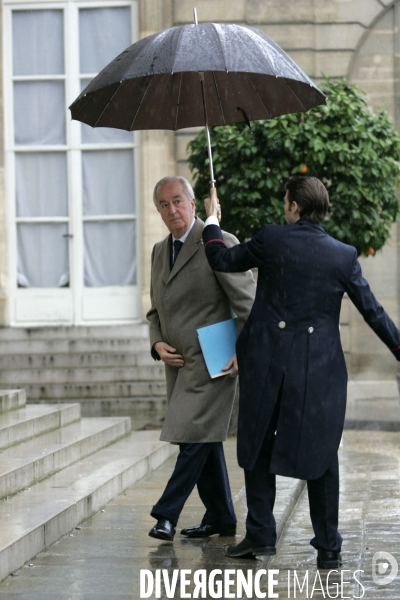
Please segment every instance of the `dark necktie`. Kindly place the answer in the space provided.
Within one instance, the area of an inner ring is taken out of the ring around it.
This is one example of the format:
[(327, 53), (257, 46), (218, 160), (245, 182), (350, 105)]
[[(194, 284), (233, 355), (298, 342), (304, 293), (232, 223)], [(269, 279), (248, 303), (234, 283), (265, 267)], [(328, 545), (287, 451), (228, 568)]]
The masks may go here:
[(173, 264), (175, 262), (180, 251), (184, 243), (179, 240), (174, 240), (173, 244), (174, 250)]

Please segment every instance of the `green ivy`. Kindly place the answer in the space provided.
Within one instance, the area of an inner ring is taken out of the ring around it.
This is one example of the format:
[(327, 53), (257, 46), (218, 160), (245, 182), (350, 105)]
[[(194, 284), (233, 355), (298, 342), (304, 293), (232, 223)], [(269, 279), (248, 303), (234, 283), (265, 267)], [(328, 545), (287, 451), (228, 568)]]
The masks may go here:
[[(380, 109), (374, 115), (367, 107), (366, 95), (355, 86), (346, 82), (326, 79), (320, 86), (327, 97), (327, 104), (313, 109), (308, 112), (285, 115), (272, 120), (252, 122), (251, 129), (245, 124), (211, 127), (214, 167), (223, 214), (223, 227), (243, 240), (250, 238), (266, 223), (284, 223), (283, 206), (284, 184), (291, 175), (302, 173), (315, 176), (322, 180), (328, 189), (332, 205), (329, 218), (324, 224), (326, 231), (334, 237), (357, 248), (359, 254), (372, 254), (383, 247), (390, 235), (392, 223), (397, 219), (399, 205), (396, 190), (400, 180), (400, 135), (391, 123), (385, 109)], [(189, 165), (195, 177), (195, 194), (200, 200), (209, 194), (208, 158), (204, 130), (189, 143)], [(204, 216), (203, 207), (198, 205), (199, 214)]]

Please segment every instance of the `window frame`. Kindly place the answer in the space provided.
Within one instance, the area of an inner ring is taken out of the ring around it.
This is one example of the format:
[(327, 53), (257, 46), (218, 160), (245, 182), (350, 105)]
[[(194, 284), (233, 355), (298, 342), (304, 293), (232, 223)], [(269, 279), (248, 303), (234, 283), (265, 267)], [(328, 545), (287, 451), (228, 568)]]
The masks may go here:
[[(8, 282), (9, 290), (10, 322), (16, 324), (14, 310), (15, 297), (22, 291), (17, 285), (17, 227), (19, 223), (31, 223), (62, 222), (67, 223), (69, 236), (73, 236), (73, 244), (69, 245), (70, 288), (73, 296), (73, 323), (87, 323), (83, 316), (82, 297), (86, 290), (92, 296), (96, 289), (115, 294), (119, 286), (96, 288), (89, 288), (84, 286), (84, 222), (114, 220), (134, 220), (136, 229), (136, 282), (134, 286), (136, 297), (135, 303), (139, 303), (138, 317), (133, 320), (140, 320), (141, 286), (140, 167), (140, 132), (132, 132), (132, 143), (107, 142), (103, 143), (81, 143), (81, 124), (75, 121), (71, 121), (68, 107), (80, 92), (81, 79), (87, 75), (80, 75), (79, 46), (79, 9), (130, 7), (131, 27), (131, 43), (139, 39), (139, 20), (138, 0), (104, 1), (54, 0), (50, 2), (11, 0), (3, 0), (3, 44), (5, 187), (7, 210)], [(16, 210), (15, 160), (17, 153), (24, 152), (65, 152), (67, 161), (68, 217), (17, 217)], [(65, 80), (66, 143), (61, 145), (42, 145), (19, 146), (14, 143), (14, 102), (13, 93), (14, 81), (43, 80)], [(119, 215), (84, 216), (82, 208), (82, 154), (86, 151), (119, 150), (132, 149), (135, 207), (135, 213)], [(14, 11), (27, 11), (29, 10), (61, 10), (63, 14), (64, 40), (64, 74), (37, 76), (13, 76), (12, 15)], [(41, 291), (45, 294), (56, 296), (66, 291), (58, 288), (23, 288), (23, 294)]]

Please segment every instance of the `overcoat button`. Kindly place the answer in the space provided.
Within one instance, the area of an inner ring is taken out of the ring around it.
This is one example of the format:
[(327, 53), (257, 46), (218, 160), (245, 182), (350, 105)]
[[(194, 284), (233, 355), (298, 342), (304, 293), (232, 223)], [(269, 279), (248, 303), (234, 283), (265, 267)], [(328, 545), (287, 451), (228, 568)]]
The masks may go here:
[(280, 321), (278, 324), (278, 326), (280, 329), (284, 329), (286, 327), (286, 323), (284, 321)]
[(311, 334), (313, 333), (314, 329), (313, 327), (309, 327), (308, 329), (308, 333)]

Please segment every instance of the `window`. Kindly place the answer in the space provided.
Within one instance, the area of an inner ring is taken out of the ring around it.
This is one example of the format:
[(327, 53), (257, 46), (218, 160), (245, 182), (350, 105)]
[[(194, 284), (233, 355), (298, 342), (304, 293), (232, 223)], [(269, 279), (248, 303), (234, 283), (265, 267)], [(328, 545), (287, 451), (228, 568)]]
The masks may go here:
[(18, 259), (17, 282), (20, 287), (61, 287), (69, 284), (68, 230), (68, 197), (66, 140), (65, 85), (63, 10), (35, 10), (31, 11), (14, 11), (12, 17), (13, 120), (15, 156), (15, 192)]
[[(86, 286), (125, 285), (132, 285), (136, 283), (136, 265), (133, 260), (136, 236), (133, 158), (132, 149), (133, 134), (120, 130), (104, 128), (93, 129), (81, 124), (82, 154), (83, 215), (84, 227), (84, 280)], [(79, 20), (80, 77), (82, 90), (89, 82), (101, 69), (130, 44), (131, 38), (130, 11), (128, 7), (111, 8), (79, 9)], [(118, 32), (117, 36), (112, 32)]]
[(77, 293), (85, 287), (134, 286), (137, 282), (137, 237), (136, 233), (137, 205), (137, 134), (105, 128), (93, 129), (77, 122), (71, 122), (67, 107), (94, 76), (113, 58), (131, 44), (134, 38), (132, 8), (135, 2), (84, 5), (77, 2), (56, 2), (49, 5), (31, 4), (15, 4), (9, 0), (8, 21), (11, 33), (8, 37), (9, 98), (7, 116), (8, 177), (12, 179), (8, 194), (13, 204), (16, 284), (19, 288), (73, 288)]

